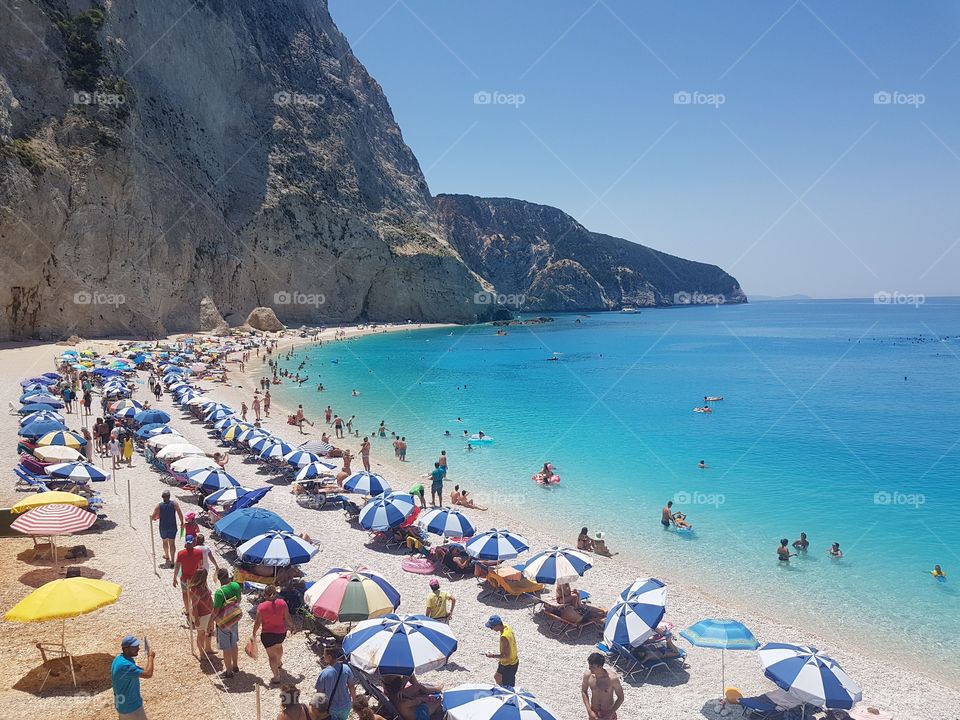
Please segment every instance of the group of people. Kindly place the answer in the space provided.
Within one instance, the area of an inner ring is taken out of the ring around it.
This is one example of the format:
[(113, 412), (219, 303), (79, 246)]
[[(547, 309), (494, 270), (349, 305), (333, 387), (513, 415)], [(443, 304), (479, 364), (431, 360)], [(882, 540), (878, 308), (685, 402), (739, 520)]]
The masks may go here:
[(607, 557), (611, 557), (618, 553), (612, 553), (606, 545), (605, 535), (602, 531), (598, 531), (592, 535), (589, 532), (587, 527), (583, 527), (580, 532), (577, 539), (577, 549), (590, 552)]
[[(799, 538), (792, 543), (792, 548), (797, 552), (791, 552), (788, 546), (789, 542), (789, 538), (782, 538), (777, 549), (777, 557), (779, 562), (785, 563), (789, 562), (791, 557), (796, 557), (802, 553), (805, 554), (808, 550), (810, 544), (806, 532), (801, 532)], [(839, 559), (843, 557), (843, 553), (840, 547), (839, 543), (834, 542), (826, 550), (827, 554), (835, 559)]]
[(94, 447), (100, 457), (111, 457), (113, 470), (119, 469), (125, 464), (129, 467), (133, 467), (134, 444), (134, 436), (132, 428), (116, 420), (113, 416), (108, 414), (105, 418), (97, 417), (92, 428), (92, 434), (84, 427), (82, 434), (87, 443), (84, 447), (87, 461), (92, 463)]

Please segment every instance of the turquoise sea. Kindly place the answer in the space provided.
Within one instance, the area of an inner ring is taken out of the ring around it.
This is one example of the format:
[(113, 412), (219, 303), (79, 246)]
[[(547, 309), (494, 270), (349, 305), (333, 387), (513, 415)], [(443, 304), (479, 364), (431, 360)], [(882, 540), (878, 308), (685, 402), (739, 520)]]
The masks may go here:
[[(551, 324), (511, 328), (499, 337), (490, 326), (404, 332), (302, 349), (282, 365), (294, 371), (302, 360), (310, 381), (300, 388), (282, 386), (282, 399), (302, 403), (316, 418), (328, 403), (343, 416), (356, 415), (361, 433), (371, 432), (381, 420), (409, 441), (408, 460), (428, 470), (441, 448), (450, 456), (451, 476), (487, 502), (509, 503), (517, 512), (562, 529), (572, 543), (580, 526), (607, 531), (610, 547), (648, 559), (652, 570), (696, 580), (699, 587), (832, 637), (852, 639), (900, 655), (901, 660), (953, 679), (960, 670), (960, 503), (960, 299), (928, 299), (922, 305), (876, 304), (871, 300), (771, 302), (736, 306), (644, 310), (636, 314), (555, 315)], [(669, 498), (688, 515), (696, 531), (689, 537), (660, 528), (660, 509)], [(775, 560), (779, 538), (793, 539), (807, 532), (811, 551), (783, 566)], [(539, 488), (530, 477), (549, 460), (563, 479), (556, 488)], [(464, 429), (491, 435), (495, 441), (468, 452), (459, 437)], [(705, 395), (723, 395), (710, 415), (692, 412)], [(839, 542), (845, 557), (837, 562), (824, 552), (831, 542)], [(946, 583), (936, 582), (929, 573), (938, 562), (949, 575)], [(374, 453), (391, 453), (390, 439), (375, 442)]]

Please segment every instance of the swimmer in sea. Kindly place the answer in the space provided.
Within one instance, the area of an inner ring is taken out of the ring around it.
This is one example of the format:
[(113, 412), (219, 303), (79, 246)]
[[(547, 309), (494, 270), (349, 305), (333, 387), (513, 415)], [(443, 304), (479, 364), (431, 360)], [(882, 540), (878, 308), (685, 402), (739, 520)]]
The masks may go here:
[(447, 430), (443, 432), (445, 437), (450, 437), (451, 435), (450, 431), (449, 430)]
[(458, 422), (463, 422), (461, 418), (461, 417), (458, 416), (456, 420)]
[(686, 521), (686, 515), (680, 512), (678, 512), (673, 514), (672, 518), (674, 523), (678, 529), (691, 529), (693, 526)]
[(466, 430), (463, 431), (463, 436), (465, 439), (469, 437), (468, 431)]
[(472, 452), (474, 449), (475, 448), (471, 445), (473, 444), (468, 443), (466, 447), (466, 450)]
[(673, 516), (672, 509), (673, 501), (668, 501), (666, 505), (662, 510), (661, 523), (665, 528), (669, 528), (671, 525)]
[(809, 542), (807, 536), (805, 532), (801, 532), (798, 540), (794, 541), (793, 546), (795, 550), (806, 552), (809, 546)]
[(777, 549), (777, 554), (779, 562), (789, 562), (790, 557), (797, 555), (790, 553), (788, 546), (789, 540), (783, 537), (780, 541), (780, 545)]
[(843, 557), (843, 553), (840, 549), (839, 543), (833, 543), (827, 551), (829, 555), (833, 557), (838, 559)]
[(706, 469), (707, 466), (704, 460), (701, 460), (698, 464), (698, 468), (702, 469)]
[(932, 576), (937, 579), (943, 581), (946, 579), (946, 575), (938, 563), (931, 572)]

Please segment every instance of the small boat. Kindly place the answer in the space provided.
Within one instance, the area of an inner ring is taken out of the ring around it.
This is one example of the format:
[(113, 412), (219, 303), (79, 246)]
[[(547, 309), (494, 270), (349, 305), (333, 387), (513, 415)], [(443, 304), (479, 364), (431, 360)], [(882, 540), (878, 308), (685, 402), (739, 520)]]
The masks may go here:
[(721, 401), (725, 400), (723, 396), (709, 396), (704, 399), (708, 402), (712, 402)]
[(621, 310), (622, 313), (636, 313), (637, 309), (633, 307), (623, 307)]
[(708, 407), (695, 407), (692, 411), (699, 413), (712, 413), (712, 408)]

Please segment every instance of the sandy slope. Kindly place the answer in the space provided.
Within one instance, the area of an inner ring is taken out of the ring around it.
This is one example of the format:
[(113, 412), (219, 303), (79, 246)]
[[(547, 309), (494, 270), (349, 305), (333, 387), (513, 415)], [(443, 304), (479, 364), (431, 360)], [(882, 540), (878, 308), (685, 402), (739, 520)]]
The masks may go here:
[[(125, 586), (124, 594), (115, 606), (67, 623), (67, 642), (76, 654), (114, 653), (120, 637), (128, 632), (147, 633), (158, 652), (157, 676), (142, 685), (151, 718), (182, 717), (188, 707), (191, 718), (255, 718), (255, 687), (262, 688), (263, 717), (275, 717), (278, 691), (265, 688), (261, 679), (270, 676), (265, 660), (241, 659), (242, 675), (222, 686), (213, 668), (203, 666), (189, 653), (178, 591), (172, 588), (170, 570), (151, 571), (149, 514), (164, 486), (139, 458), (134, 468), (118, 472), (118, 496), (109, 480), (101, 487), (114, 528), (78, 539), (95, 553), (83, 565), (87, 574), (99, 573)], [(478, 597), (480, 590), (473, 579), (444, 584), (460, 601), (452, 626), (461, 644), (449, 668), (428, 674), (424, 679), (446, 685), (491, 680), (495, 666), (480, 653), (496, 648), (496, 636), (482, 625), (491, 612), (499, 612), (516, 630), (522, 658), (518, 684), (540, 696), (563, 720), (584, 716), (579, 694), (580, 677), (597, 636), (585, 633), (580, 640), (558, 640), (540, 630), (529, 608)], [(898, 718), (932, 718), (936, 720), (960, 717), (960, 693), (925, 677), (857, 653), (759, 615), (736, 612), (761, 640), (784, 640), (813, 643), (833, 654), (864, 687), (865, 698), (896, 711)], [(421, 612), (428, 579), (401, 571), (399, 555), (369, 546), (367, 532), (349, 529), (339, 511), (313, 511), (298, 507), (286, 487), (278, 484), (262, 503), (320, 542), (323, 550), (304, 570), (313, 578), (330, 566), (365, 564), (386, 574), (402, 593), (401, 612)], [(39, 662), (33, 641), (57, 636), (58, 625), (24, 626), (5, 622), (0, 637), (0, 707), (20, 707), (19, 715), (78, 718), (111, 717), (111, 694), (102, 682), (86, 684), (80, 694), (70, 688), (42, 698), (18, 688)], [(630, 684), (620, 718), (713, 717), (711, 699), (720, 694), (720, 657), (715, 651), (689, 648), (689, 671), (676, 676), (660, 671), (644, 684)], [(0, 402), (17, 401), (19, 378), (51, 369), (56, 345), (0, 350)], [(32, 545), (29, 540), (3, 539), (0, 563), (9, 580), (0, 585), (0, 606), (8, 608), (43, 580), (42, 571), (17, 557)], [(705, 617), (726, 617), (734, 612), (693, 585), (663, 578), (670, 586), (668, 618), (680, 628)], [(647, 573), (619, 556), (613, 559), (600, 558), (579, 586), (592, 592), (595, 604), (607, 606), (630, 580)], [(763, 677), (753, 652), (726, 653), (726, 681), (751, 695), (772, 687)], [(304, 687), (311, 686), (320, 667), (301, 632), (289, 638), (285, 646), (285, 670)], [(573, 542), (493, 511), (470, 513), (479, 527), (506, 526), (525, 535), (534, 550)], [(374, 467), (403, 490), (428, 468), (397, 463), (387, 440), (374, 444)], [(236, 407), (252, 398), (256, 367), (250, 367), (246, 379), (231, 371), (231, 386), (206, 385), (211, 395)], [(217, 443), (203, 426), (187, 420), (165, 397), (159, 404), (173, 415), (172, 425), (197, 445), (212, 452)], [(257, 466), (233, 458), (228, 468), (246, 487), (260, 487), (271, 481)], [(5, 414), (0, 420), (4, 439), (0, 458), (8, 468), (14, 461), (16, 418)], [(301, 439), (296, 430), (285, 424), (282, 409), (276, 404), (266, 426), (296, 444)], [(7, 504), (19, 497), (10, 482), (0, 489), (0, 502)], [(128, 478), (132, 489), (133, 527), (128, 526), (125, 490)], [(88, 671), (96, 676), (101, 657), (87, 660)], [(459, 467), (451, 468), (450, 481), (462, 480)], [(240, 634), (249, 633), (251, 621), (244, 619)], [(181, 493), (179, 500), (187, 506), (193, 498)], [(318, 438), (322, 423), (312, 430)]]

